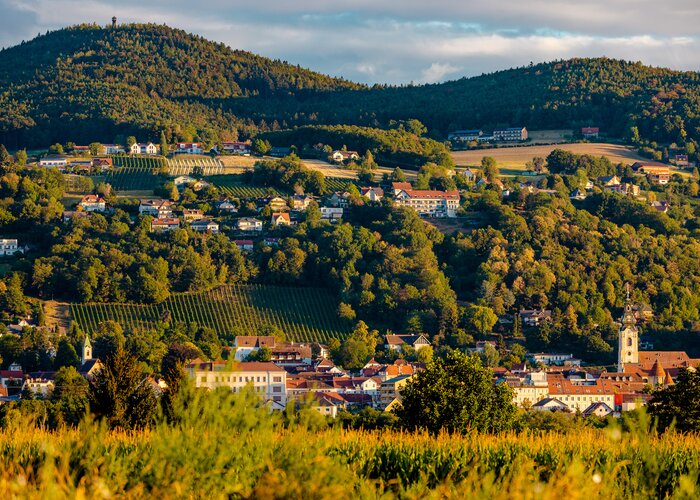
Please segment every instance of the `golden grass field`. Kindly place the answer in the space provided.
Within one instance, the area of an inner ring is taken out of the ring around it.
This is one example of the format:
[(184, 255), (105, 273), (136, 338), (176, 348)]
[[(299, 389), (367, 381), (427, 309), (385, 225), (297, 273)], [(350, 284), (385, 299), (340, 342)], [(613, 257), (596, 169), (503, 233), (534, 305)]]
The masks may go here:
[(458, 151), (451, 153), (456, 166), (476, 166), (480, 164), (482, 156), (490, 156), (495, 158), (499, 166), (516, 169), (524, 169), (526, 163), (536, 157), (547, 157), (554, 149), (563, 149), (578, 154), (589, 154), (595, 156), (607, 156), (613, 164), (620, 163), (631, 164), (637, 161), (649, 161), (640, 156), (633, 150), (621, 145), (605, 143), (574, 143), (570, 144), (539, 145), (515, 147), (493, 148), (468, 151)]

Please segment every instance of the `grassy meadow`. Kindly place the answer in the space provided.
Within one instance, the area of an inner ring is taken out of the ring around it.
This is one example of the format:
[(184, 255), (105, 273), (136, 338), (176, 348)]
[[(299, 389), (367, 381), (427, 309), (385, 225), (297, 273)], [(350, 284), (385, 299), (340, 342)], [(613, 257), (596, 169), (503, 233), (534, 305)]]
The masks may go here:
[(329, 427), (321, 415), (307, 408), (295, 415), (269, 415), (267, 408), (255, 406), (255, 394), (234, 395), (225, 391), (176, 400), (174, 422), (135, 432), (112, 431), (98, 423), (86, 421), (78, 428), (49, 432), (9, 412), (0, 431), (0, 497), (5, 498), (298, 498), (313, 499), (336, 498), (523, 498), (553, 499), (614, 498), (697, 498), (700, 457), (700, 437), (669, 434), (660, 437), (646, 432), (629, 432), (619, 428), (575, 430), (566, 435), (548, 432), (524, 434), (450, 436), (392, 431), (360, 431)]

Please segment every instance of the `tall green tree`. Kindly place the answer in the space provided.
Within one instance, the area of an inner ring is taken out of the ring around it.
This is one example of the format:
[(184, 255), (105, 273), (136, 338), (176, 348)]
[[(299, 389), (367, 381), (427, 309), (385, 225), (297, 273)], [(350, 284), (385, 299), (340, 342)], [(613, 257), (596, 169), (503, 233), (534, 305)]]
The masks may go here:
[(677, 430), (684, 432), (695, 432), (700, 431), (700, 372), (696, 369), (682, 369), (676, 379), (675, 384), (654, 393), (647, 407), (651, 416), (655, 418), (661, 430), (665, 430), (674, 425)]
[(155, 417), (157, 405), (155, 394), (138, 360), (120, 346), (116, 351), (105, 359), (103, 368), (96, 374), (90, 385), (89, 397), (91, 410), (98, 418), (106, 420), (111, 428), (129, 429), (147, 427), (152, 423)]
[(493, 384), (493, 371), (482, 366), (480, 359), (474, 355), (466, 355), (458, 351), (452, 351), (443, 359), (435, 359), (427, 365), (426, 369), (414, 376), (402, 392), (402, 405), (396, 412), (403, 426), (409, 429), (424, 428), (433, 434), (444, 430), (449, 432), (464, 433), (472, 430), (484, 432), (499, 432), (512, 428), (516, 411), (513, 401), (512, 391), (506, 384)]

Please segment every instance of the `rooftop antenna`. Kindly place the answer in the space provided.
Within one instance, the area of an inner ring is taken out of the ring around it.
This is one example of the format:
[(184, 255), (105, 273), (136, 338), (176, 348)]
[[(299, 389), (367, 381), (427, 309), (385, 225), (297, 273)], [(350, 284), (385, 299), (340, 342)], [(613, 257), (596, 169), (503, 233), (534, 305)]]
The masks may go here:
[(116, 28), (117, 18), (118, 17), (114, 16), (112, 18), (112, 28), (114, 29)]

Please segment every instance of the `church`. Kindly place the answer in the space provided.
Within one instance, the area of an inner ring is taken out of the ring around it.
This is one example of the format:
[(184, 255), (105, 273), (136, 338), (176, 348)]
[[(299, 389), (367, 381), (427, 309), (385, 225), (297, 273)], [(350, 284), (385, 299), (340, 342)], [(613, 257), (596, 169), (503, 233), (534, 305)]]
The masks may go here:
[(627, 389), (635, 388), (642, 389), (647, 386), (655, 388), (664, 388), (674, 384), (674, 380), (682, 368), (696, 369), (700, 364), (700, 359), (692, 359), (683, 351), (639, 351), (639, 331), (637, 325), (637, 317), (631, 301), (628, 285), (627, 290), (627, 296), (619, 330), (617, 372), (603, 374), (602, 377), (612, 381), (623, 382)]

